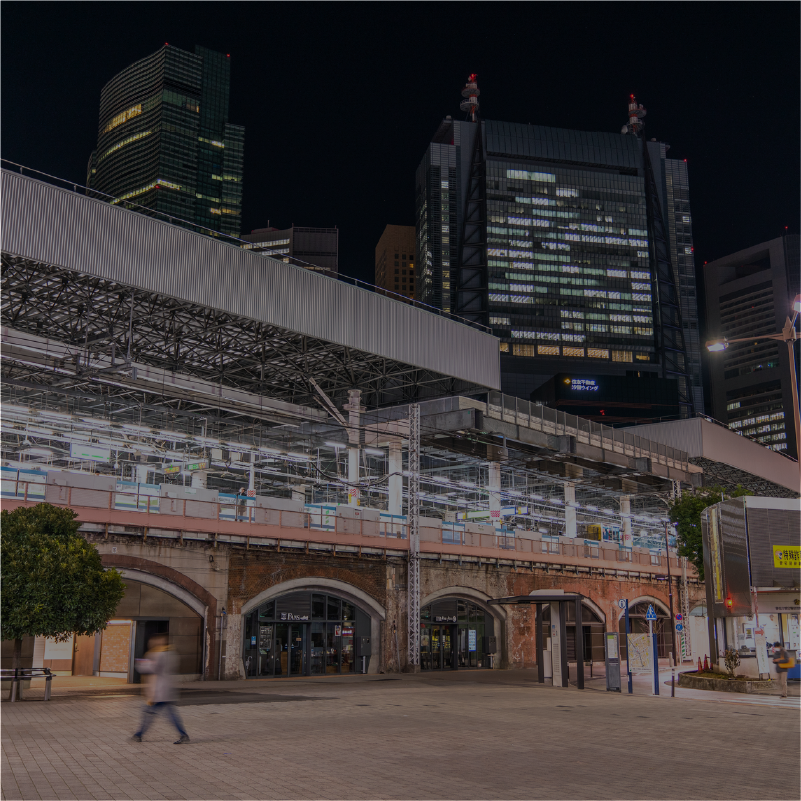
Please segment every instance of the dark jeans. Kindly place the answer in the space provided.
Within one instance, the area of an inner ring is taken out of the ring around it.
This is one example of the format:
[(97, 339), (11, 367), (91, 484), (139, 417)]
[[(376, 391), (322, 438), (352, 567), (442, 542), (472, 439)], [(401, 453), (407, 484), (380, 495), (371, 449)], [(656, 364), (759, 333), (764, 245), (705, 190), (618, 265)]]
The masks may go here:
[(173, 723), (181, 736), (188, 736), (183, 726), (175, 705), (171, 702), (157, 702), (151, 705), (145, 705), (141, 722), (137, 735), (142, 737), (149, 727), (158, 711), (163, 708), (169, 715)]

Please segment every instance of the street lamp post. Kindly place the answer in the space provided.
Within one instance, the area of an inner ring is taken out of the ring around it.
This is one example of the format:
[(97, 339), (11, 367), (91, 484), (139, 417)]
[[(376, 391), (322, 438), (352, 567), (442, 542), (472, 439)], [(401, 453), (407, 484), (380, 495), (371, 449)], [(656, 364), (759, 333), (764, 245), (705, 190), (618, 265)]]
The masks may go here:
[(801, 295), (797, 295), (793, 302), (793, 309), (794, 313), (792, 321), (788, 316), (780, 333), (732, 339), (730, 340), (725, 338), (707, 341), (706, 346), (707, 350), (713, 353), (726, 350), (729, 345), (742, 342), (755, 342), (761, 340), (773, 340), (786, 342), (789, 356), (794, 427), (796, 446), (797, 462), (801, 471), (801, 415), (799, 409), (799, 400), (795, 364), (794, 343), (799, 338), (795, 328), (795, 324), (801, 310)]

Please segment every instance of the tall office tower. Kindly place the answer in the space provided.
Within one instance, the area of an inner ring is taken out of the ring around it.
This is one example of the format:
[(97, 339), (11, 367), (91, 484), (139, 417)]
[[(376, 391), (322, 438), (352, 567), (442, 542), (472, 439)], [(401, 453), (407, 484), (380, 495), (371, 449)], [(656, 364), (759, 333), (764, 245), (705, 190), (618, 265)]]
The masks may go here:
[(269, 226), (269, 220), (267, 228), (253, 230), (250, 234), (242, 235), (242, 239), (251, 244), (242, 247), (267, 255), (293, 262), (312, 270), (335, 275), (338, 273), (338, 227), (323, 228), (292, 226), (288, 229), (278, 229)]
[(458, 122), (447, 116), (438, 128), (416, 173), (416, 225), (419, 299), (490, 327), (500, 339), (503, 391), (524, 398), (559, 372), (583, 377), (652, 373), (677, 382), (681, 416), (703, 408), (686, 163), (665, 158), (669, 145), (642, 138), (644, 109), (630, 97), (628, 122), (620, 134), (594, 133), (479, 119), (477, 78), (472, 75), (463, 91), (461, 107), (469, 119)]
[(166, 44), (160, 50), (128, 67), (109, 81), (101, 91), (98, 143), (89, 160), (87, 171), (87, 185), (99, 197), (111, 196), (113, 203), (127, 202), (222, 233), (238, 237), (241, 225), (244, 127), (228, 123), (230, 57), (199, 46), (191, 53)]
[(375, 285), (411, 299), (415, 298), (415, 226), (387, 225), (376, 247), (375, 254)]
[[(724, 337), (732, 339), (780, 332), (788, 316), (793, 318), (792, 301), (801, 290), (799, 250), (799, 235), (788, 235), (749, 248), (709, 263), (704, 268), (707, 314), (707, 328), (710, 338)], [(774, 449), (799, 458), (793, 420), (793, 404), (789, 353), (785, 343), (767, 340), (732, 344), (723, 352), (708, 355), (711, 392), (711, 409), (713, 417), (733, 429)], [(796, 344), (796, 364), (798, 368), (798, 348)]]

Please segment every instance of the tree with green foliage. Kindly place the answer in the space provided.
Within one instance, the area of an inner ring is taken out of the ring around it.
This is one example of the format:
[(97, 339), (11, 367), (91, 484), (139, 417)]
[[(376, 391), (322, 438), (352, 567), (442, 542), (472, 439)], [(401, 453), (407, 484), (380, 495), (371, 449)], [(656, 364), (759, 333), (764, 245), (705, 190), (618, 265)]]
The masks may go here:
[(124, 594), (125, 587), (121, 574), (116, 569), (104, 569), (98, 551), (78, 533), (77, 515), (70, 509), (57, 507), (47, 503), (40, 503), (34, 506), (18, 508), (11, 512), (3, 510), (0, 516), (2, 535), (0, 542), (2, 596), (0, 600), (2, 640), (14, 640), (14, 667), (19, 668), (23, 636), (43, 636), (63, 641), (73, 634), (88, 635), (104, 629)]
[(754, 494), (738, 485), (733, 491), (719, 486), (704, 487), (691, 492), (686, 492), (670, 506), (670, 520), (676, 524), (677, 536), (678, 554), (689, 559), (696, 569), (700, 580), (704, 581), (703, 545), (701, 523), (701, 514), (704, 509), (719, 502), (725, 498), (733, 498)]

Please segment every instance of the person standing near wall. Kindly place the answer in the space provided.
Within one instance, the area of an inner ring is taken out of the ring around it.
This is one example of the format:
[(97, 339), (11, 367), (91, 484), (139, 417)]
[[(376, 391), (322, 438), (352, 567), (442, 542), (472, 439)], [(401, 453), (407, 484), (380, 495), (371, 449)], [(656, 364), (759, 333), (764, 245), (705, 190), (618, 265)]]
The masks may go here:
[(793, 665), (789, 656), (783, 645), (779, 642), (775, 642), (774, 646), (773, 661), (776, 667), (781, 693), (781, 697), (787, 697), (787, 672)]
[(152, 722), (156, 713), (162, 709), (169, 715), (180, 736), (174, 744), (183, 744), (191, 742), (174, 704), (177, 694), (173, 677), (178, 659), (177, 655), (169, 645), (167, 635), (161, 633), (151, 638), (148, 644), (149, 650), (143, 659), (136, 661), (136, 668), (139, 672), (148, 676), (146, 688), (146, 703), (139, 729), (130, 739), (142, 743), (142, 738)]

